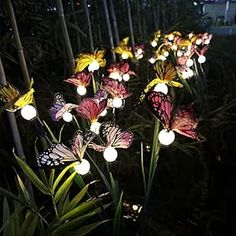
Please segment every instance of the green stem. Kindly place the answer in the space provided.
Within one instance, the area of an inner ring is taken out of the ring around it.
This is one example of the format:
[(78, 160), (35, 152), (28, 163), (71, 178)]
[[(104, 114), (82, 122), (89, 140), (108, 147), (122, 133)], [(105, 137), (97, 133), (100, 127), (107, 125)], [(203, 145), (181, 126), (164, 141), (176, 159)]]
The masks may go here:
[(57, 208), (55, 200), (53, 195), (51, 193), (51, 196), (53, 207), (57, 220), (59, 221), (59, 217)]

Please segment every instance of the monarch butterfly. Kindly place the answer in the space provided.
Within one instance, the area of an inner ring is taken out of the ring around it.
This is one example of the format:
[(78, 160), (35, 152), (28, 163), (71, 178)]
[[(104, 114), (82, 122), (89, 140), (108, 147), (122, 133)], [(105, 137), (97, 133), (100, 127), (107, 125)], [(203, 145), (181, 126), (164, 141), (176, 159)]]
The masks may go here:
[(101, 126), (101, 136), (106, 139), (105, 143), (101, 145), (95, 144), (96, 143), (91, 143), (89, 144), (89, 148), (91, 148), (99, 152), (103, 152), (105, 149), (109, 147), (127, 149), (132, 143), (134, 138), (134, 134), (130, 131), (122, 131), (119, 127), (118, 125), (113, 122), (103, 122)]
[(175, 67), (170, 62), (166, 61), (157, 61), (157, 62), (154, 67), (155, 71), (156, 69), (156, 76), (158, 77), (149, 82), (147, 86), (144, 89), (140, 97), (140, 101), (143, 101), (144, 98), (146, 93), (156, 85), (159, 83), (163, 83), (168, 85), (172, 87), (176, 87), (180, 88), (184, 86), (180, 83), (174, 80), (176, 77), (177, 79), (177, 72)]
[(73, 109), (79, 106), (71, 103), (66, 103), (63, 97), (60, 93), (55, 93), (54, 96), (54, 101), (52, 106), (49, 110), (50, 115), (53, 121), (58, 121), (64, 116), (62, 115), (66, 113), (64, 112), (69, 112)]
[(54, 167), (62, 165), (64, 165), (69, 162), (73, 162), (80, 161), (82, 160), (86, 149), (88, 144), (96, 135), (96, 134), (90, 131), (83, 136), (83, 134), (81, 130), (77, 130), (73, 137), (72, 145), (71, 149), (61, 143), (53, 144), (45, 151), (38, 156), (37, 158), (37, 162), (39, 167)]
[(5, 104), (3, 108), (1, 110), (5, 109), (10, 112), (14, 112), (24, 107), (25, 106), (30, 104), (33, 103), (33, 97), (34, 89), (32, 88), (33, 84), (33, 80), (31, 80), (30, 86), (27, 92), (26, 92), (22, 94), (20, 92), (16, 87), (9, 83), (6, 84), (8, 85), (0, 85), (0, 100), (2, 100)]
[(194, 114), (193, 110), (191, 106), (182, 106), (176, 109), (175, 113), (173, 115), (173, 104), (172, 100), (169, 96), (159, 92), (152, 91), (147, 94), (146, 98), (146, 102), (154, 116), (161, 121), (165, 129), (172, 130), (180, 134), (193, 139), (198, 139), (198, 135), (196, 131), (196, 128), (198, 123), (194, 115)]

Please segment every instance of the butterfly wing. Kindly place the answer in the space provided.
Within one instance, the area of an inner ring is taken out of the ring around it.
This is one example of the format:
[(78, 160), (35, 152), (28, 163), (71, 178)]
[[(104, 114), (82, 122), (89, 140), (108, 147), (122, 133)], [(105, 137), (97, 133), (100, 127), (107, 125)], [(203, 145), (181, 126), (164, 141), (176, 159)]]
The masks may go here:
[(173, 103), (171, 97), (160, 92), (150, 91), (152, 92), (148, 92), (146, 96), (146, 102), (151, 111), (156, 118), (160, 120), (165, 128), (169, 128), (170, 118), (171, 120), (171, 114), (173, 107)]
[(189, 106), (182, 106), (176, 110), (176, 112), (172, 120), (171, 125), (171, 129), (175, 131), (180, 134), (193, 139), (198, 139), (198, 135), (196, 131), (196, 128), (198, 123), (194, 115), (193, 109)]
[(54, 167), (66, 164), (68, 162), (72, 162), (77, 161), (77, 159), (73, 152), (67, 147), (63, 144), (61, 143), (57, 143), (59, 144), (53, 144), (45, 151), (38, 156), (37, 161), (39, 167)]
[(117, 124), (116, 124), (112, 122), (106, 122), (102, 124), (101, 128), (103, 137), (106, 137), (107, 145), (107, 146), (111, 146), (115, 148), (120, 148), (127, 149), (132, 143), (134, 138), (134, 134), (132, 132), (128, 131), (122, 131)]
[(107, 100), (103, 100), (99, 102), (91, 98), (85, 98), (87, 99), (83, 99), (76, 110), (78, 114), (79, 115), (90, 121), (95, 121), (97, 120), (99, 116), (106, 107), (107, 103)]
[(54, 96), (54, 101), (52, 106), (49, 110), (50, 115), (52, 119), (52, 120), (57, 121), (62, 117), (60, 117), (58, 116), (58, 112), (64, 107), (66, 103), (63, 97), (60, 93), (55, 93)]

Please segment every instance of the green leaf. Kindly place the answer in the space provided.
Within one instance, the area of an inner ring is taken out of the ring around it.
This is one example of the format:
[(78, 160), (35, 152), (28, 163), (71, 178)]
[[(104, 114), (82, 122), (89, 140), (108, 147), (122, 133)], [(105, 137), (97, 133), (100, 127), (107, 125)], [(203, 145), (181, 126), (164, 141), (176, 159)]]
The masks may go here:
[(75, 208), (68, 212), (60, 218), (61, 223), (62, 222), (67, 220), (68, 219), (69, 219), (82, 215), (91, 210), (91, 208), (93, 208), (96, 203), (100, 201), (100, 199), (92, 199), (90, 200), (82, 203)]
[(75, 163), (73, 163), (63, 169), (59, 175), (58, 176), (53, 185), (52, 189), (52, 193), (54, 193), (57, 186), (67, 171), (75, 165)]
[(19, 235), (22, 236), (33, 236), (35, 231), (37, 227), (38, 221), (38, 216), (34, 213), (31, 211), (29, 211), (27, 215), (26, 213), (25, 219), (22, 224), (21, 226), (20, 233)]
[[(82, 216), (80, 216), (61, 225), (53, 232), (56, 236), (58, 234), (67, 232), (76, 228), (78, 229), (81, 225), (89, 219), (98, 214), (102, 211), (101, 207), (100, 207)], [(110, 204), (106, 204), (108, 205), (103, 206), (103, 209), (107, 208)]]
[(25, 186), (22, 180), (18, 174), (16, 174), (17, 180), (21, 190), (25, 199), (25, 201), (31, 203), (30, 195), (26, 188), (25, 187)]
[(49, 182), (49, 187), (52, 191), (53, 185), (53, 184), (55, 173), (55, 169), (51, 169), (50, 171)]
[(21, 168), (35, 186), (36, 187), (43, 193), (46, 194), (50, 194), (49, 190), (48, 189), (38, 177), (35, 173), (26, 163), (27, 162), (25, 162), (18, 157), (17, 157), (15, 153), (14, 154), (16, 159)]
[(3, 218), (2, 223), (3, 227), (2, 225), (0, 233), (4, 228), (3, 236), (9, 236), (11, 235), (12, 227), (9, 225), (10, 221), (10, 213), (9, 206), (8, 202), (6, 198), (4, 198), (3, 205)]
[(65, 191), (67, 191), (70, 186), (71, 183), (73, 179), (76, 174), (75, 170), (74, 173), (71, 174), (64, 182), (58, 190), (55, 195), (55, 202), (57, 203), (62, 196)]
[(47, 129), (54, 143), (58, 143), (58, 141), (56, 137), (55, 136), (52, 131), (44, 120), (42, 121), (44, 125)]
[(62, 210), (68, 208), (69, 202), (69, 193), (68, 193), (73, 182), (71, 182), (67, 187), (60, 198), (57, 205), (58, 215), (61, 216), (65, 213), (62, 212), (64, 211)]
[(121, 221), (122, 204), (123, 194), (123, 190), (120, 195), (119, 201), (117, 205), (116, 204), (116, 209), (113, 221), (113, 236), (117, 236), (115, 235), (119, 236), (120, 235)]
[(86, 194), (88, 190), (89, 184), (87, 184), (76, 196), (72, 199), (68, 207), (68, 210), (70, 210), (74, 208), (81, 200), (85, 195)]
[(83, 236), (89, 233), (102, 224), (103, 224), (110, 221), (111, 220), (105, 220), (101, 221), (87, 225), (82, 227), (78, 230), (70, 233), (69, 235), (72, 236)]

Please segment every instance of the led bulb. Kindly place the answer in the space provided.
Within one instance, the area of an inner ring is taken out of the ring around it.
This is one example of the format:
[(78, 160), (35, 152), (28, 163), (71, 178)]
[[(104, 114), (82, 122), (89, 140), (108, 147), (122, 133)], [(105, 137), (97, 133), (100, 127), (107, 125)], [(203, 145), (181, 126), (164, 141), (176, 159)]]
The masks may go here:
[(187, 74), (190, 79), (194, 74), (193, 70), (189, 69), (188, 68)]
[(90, 164), (86, 159), (82, 159), (82, 160), (81, 162), (77, 162), (77, 165), (74, 166), (75, 171), (79, 174), (81, 175), (85, 175), (89, 172), (90, 168)]
[(193, 60), (192, 59), (187, 59), (186, 64), (188, 67), (194, 66), (193, 65)]
[(162, 54), (166, 57), (170, 56), (169, 55), (169, 52), (167, 51), (166, 51)]
[(71, 122), (73, 119), (73, 117), (71, 113), (67, 112), (65, 112), (62, 117), (65, 122)]
[(168, 37), (169, 40), (172, 41), (173, 41), (174, 37), (173, 33), (172, 35), (171, 33)]
[(167, 94), (168, 92), (168, 86), (164, 83), (159, 83), (154, 87), (154, 91), (159, 92), (163, 92), (161, 93)]
[(202, 39), (197, 39), (196, 42), (197, 45), (200, 45), (202, 43)]
[(151, 45), (152, 47), (156, 47), (157, 45), (157, 43), (154, 39), (152, 42), (151, 40)]
[(108, 147), (104, 150), (103, 155), (104, 159), (109, 162), (112, 162), (116, 160), (118, 156), (118, 153), (116, 149), (112, 147)]
[(173, 44), (175, 45), (172, 45), (171, 49), (175, 51), (178, 49), (177, 45)]
[(101, 125), (101, 123), (96, 121), (96, 122), (91, 123), (90, 130), (97, 134), (99, 134), (99, 130)]
[(177, 56), (180, 57), (184, 54), (179, 50), (177, 52)]
[(122, 78), (119, 72), (112, 72), (109, 74), (109, 78), (111, 78), (115, 80), (120, 80), (121, 79), (122, 81)]
[(121, 55), (121, 58), (124, 59), (128, 59), (128, 54), (125, 52), (124, 51)]
[(152, 65), (153, 64), (156, 62), (156, 59), (152, 57), (152, 58), (149, 59), (149, 61)]
[(112, 106), (116, 108), (118, 108), (122, 107), (123, 103), (123, 100), (121, 98), (115, 97), (112, 102)]
[(86, 87), (82, 86), (78, 86), (77, 89), (77, 93), (82, 96), (86, 94), (87, 90)]
[(198, 58), (198, 62), (201, 64), (205, 62), (206, 61), (206, 57), (204, 55), (200, 55)]
[(137, 55), (138, 53), (139, 55), (143, 53), (143, 51), (140, 47), (137, 51)]
[(124, 74), (123, 76), (123, 80), (127, 82), (128, 80), (129, 82), (130, 76), (129, 74), (128, 74)]
[(94, 71), (99, 69), (99, 67), (100, 67), (98, 62), (95, 60), (94, 60), (89, 64), (88, 69), (89, 72), (94, 72)]
[(24, 106), (21, 110), (21, 116), (26, 120), (31, 120), (36, 117), (37, 113), (35, 107), (31, 105), (28, 105)]
[(105, 115), (106, 117), (107, 112), (107, 108), (105, 108), (100, 114), (100, 116), (104, 117)]
[(169, 131), (165, 129), (163, 129), (159, 132), (158, 137), (159, 141), (162, 145), (166, 145), (167, 146), (174, 142), (175, 138), (175, 135), (173, 131), (171, 130)]

